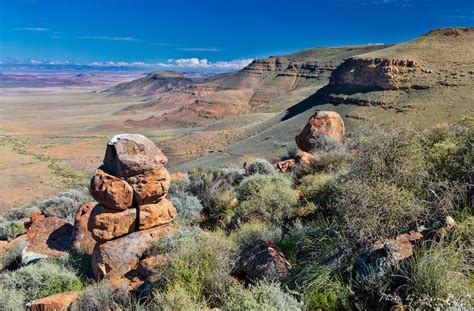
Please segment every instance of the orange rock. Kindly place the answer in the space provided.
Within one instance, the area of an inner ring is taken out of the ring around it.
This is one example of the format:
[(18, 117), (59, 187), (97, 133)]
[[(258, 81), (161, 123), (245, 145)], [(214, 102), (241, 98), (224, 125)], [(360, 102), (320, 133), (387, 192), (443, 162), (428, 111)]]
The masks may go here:
[(27, 240), (26, 238), (27, 245), (22, 254), (22, 261), (26, 264), (40, 258), (50, 258), (66, 256), (68, 251), (72, 248), (71, 238), (73, 233), (74, 227), (70, 224), (59, 218), (55, 217), (47, 217), (33, 223), (27, 232)]
[(30, 305), (30, 311), (66, 311), (71, 304), (78, 298), (79, 292), (75, 291), (71, 291), (69, 292), (65, 292), (52, 295), (32, 301)]
[(289, 160), (285, 160), (277, 162), (275, 164), (276, 169), (280, 171), (281, 172), (286, 172), (291, 171), (291, 169), (295, 166), (295, 162), (296, 163), (294, 159), (287, 159)]
[(167, 163), (167, 158), (155, 144), (151, 140), (144, 136), (139, 134), (121, 134), (119, 135), (115, 135), (108, 143), (103, 163), (107, 170), (111, 172), (114, 175), (120, 177), (129, 177), (157, 167), (161, 167)]
[(312, 161), (314, 161), (315, 157), (310, 153), (303, 151), (302, 152), (301, 150), (296, 153), (295, 160), (298, 164), (308, 165), (311, 164)]
[(98, 241), (107, 241), (127, 234), (135, 231), (136, 227), (137, 212), (135, 208), (128, 209), (123, 211), (118, 211), (109, 209), (99, 204), (94, 207), (91, 213), (93, 214), (92, 232), (93, 237)]
[(162, 167), (146, 171), (140, 174), (131, 177), (127, 179), (128, 182), (132, 187), (134, 191), (134, 200), (137, 205), (157, 203), (168, 192), (170, 184), (170, 176), (166, 168)]
[(31, 215), (30, 219), (31, 217), (31, 223), (35, 223), (33, 222), (38, 221), (45, 218), (43, 214), (40, 212), (35, 212)]
[(103, 205), (110, 209), (125, 210), (132, 205), (133, 195), (133, 189), (126, 181), (104, 172), (100, 167), (96, 171), (91, 181), (90, 188), (90, 192), (93, 198)]
[(150, 249), (150, 242), (157, 241), (166, 235), (175, 231), (175, 227), (171, 224), (167, 224), (161, 226), (142, 231), (138, 231), (122, 237), (96, 245), (92, 257), (92, 268), (96, 279), (119, 280), (127, 276), (131, 277), (138, 268), (139, 263), (144, 254)]
[(187, 174), (180, 172), (173, 172), (175, 173), (171, 173), (170, 176), (171, 180), (182, 180), (186, 178), (187, 176)]
[(336, 141), (340, 141), (343, 137), (345, 133), (345, 128), (344, 123), (341, 117), (337, 112), (329, 111), (317, 111), (310, 119), (300, 134), (295, 137), (296, 143), (301, 150), (309, 152), (316, 148), (317, 148), (317, 141), (321, 138), (329, 138)]
[(94, 208), (99, 203), (95, 202), (90, 202), (83, 205), (79, 208), (77, 214), (76, 212), (73, 239), (73, 247), (80, 253), (91, 255), (96, 243), (97, 243), (92, 234), (92, 224), (91, 213)]
[(138, 208), (139, 222), (139, 230), (143, 230), (169, 223), (176, 217), (177, 212), (175, 208), (170, 201), (164, 198), (162, 200), (155, 204), (140, 205)]

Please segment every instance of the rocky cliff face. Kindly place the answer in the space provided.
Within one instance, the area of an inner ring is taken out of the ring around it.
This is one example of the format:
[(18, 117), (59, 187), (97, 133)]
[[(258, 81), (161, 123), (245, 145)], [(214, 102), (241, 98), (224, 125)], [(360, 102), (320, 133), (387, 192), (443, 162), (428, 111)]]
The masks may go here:
[(370, 58), (369, 58), (350, 58), (337, 68), (331, 75), (330, 80), (330, 85), (354, 85), (364, 87), (371, 89), (392, 90), (412, 88), (423, 87), (423, 85), (417, 85), (416, 83), (419, 76), (426, 73), (415, 60), (407, 59)]

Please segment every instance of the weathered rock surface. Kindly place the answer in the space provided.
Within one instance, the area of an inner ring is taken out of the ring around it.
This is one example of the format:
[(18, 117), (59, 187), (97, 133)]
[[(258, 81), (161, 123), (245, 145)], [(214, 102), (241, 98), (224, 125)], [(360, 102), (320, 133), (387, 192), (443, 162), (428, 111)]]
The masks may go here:
[(72, 248), (71, 240), (74, 228), (72, 225), (57, 217), (47, 217), (33, 223), (27, 232), (26, 246), (22, 253), (22, 261), (25, 265), (40, 258), (53, 258), (66, 256), (68, 251)]
[(106, 169), (111, 172), (114, 176), (121, 177), (129, 177), (157, 167), (161, 167), (167, 163), (167, 158), (155, 144), (151, 140), (144, 136), (139, 134), (121, 134), (113, 137), (108, 143), (104, 160), (103, 162)]
[(285, 160), (279, 161), (274, 164), (276, 169), (281, 172), (283, 173), (288, 172), (292, 170), (296, 164), (295, 160), (293, 159), (287, 159), (289, 160)]
[(66, 311), (71, 304), (78, 298), (79, 292), (75, 291), (71, 291), (69, 292), (65, 292), (52, 295), (42, 298), (35, 300), (30, 303), (30, 311)]
[(156, 203), (164, 196), (166, 195), (169, 189), (170, 183), (170, 176), (168, 172), (165, 167), (161, 167), (150, 170), (144, 172), (128, 178), (127, 180), (133, 189), (134, 193), (134, 200), (137, 205)]
[(157, 276), (160, 272), (160, 268), (166, 261), (166, 257), (162, 255), (156, 255), (144, 259), (140, 261), (137, 271), (139, 275), (143, 278), (149, 278), (153, 276)]
[(91, 196), (101, 204), (111, 209), (121, 210), (125, 210), (132, 205), (133, 193), (133, 188), (124, 180), (116, 177), (107, 173), (100, 168), (96, 170), (95, 174), (91, 180), (90, 189)]
[(94, 208), (99, 203), (95, 202), (90, 202), (80, 206), (75, 217), (75, 221), (73, 237), (73, 245), (74, 249), (80, 253), (85, 254), (91, 255), (96, 243), (97, 243), (92, 234), (92, 224), (89, 223), (92, 222), (91, 213)]
[(92, 255), (92, 267), (96, 280), (105, 279), (115, 281), (119, 281), (129, 276), (131, 277), (138, 268), (140, 260), (149, 249), (151, 241), (157, 241), (167, 234), (174, 232), (175, 228), (171, 223), (165, 225), (142, 231), (138, 231), (117, 239), (106, 242), (101, 244), (97, 244)]
[(265, 278), (272, 280), (278, 280), (288, 275), (292, 267), (281, 251), (276, 248), (272, 243), (262, 241), (258, 241), (254, 246), (246, 249), (241, 256), (241, 259), (238, 265), (238, 273), (245, 275), (249, 280), (255, 280)]
[(318, 142), (322, 139), (329, 139), (335, 141), (340, 141), (343, 137), (345, 133), (345, 128), (344, 123), (341, 117), (337, 112), (329, 111), (317, 111), (310, 119), (300, 134), (295, 137), (296, 143), (301, 150), (309, 152), (318, 147)]
[(136, 230), (137, 210), (133, 208), (122, 211), (118, 211), (109, 209), (99, 204), (95, 206), (91, 213), (92, 213), (91, 217), (93, 217), (92, 230), (93, 237), (98, 241), (106, 241), (128, 234)]
[(139, 230), (143, 230), (169, 223), (175, 219), (177, 212), (175, 208), (171, 202), (165, 198), (155, 204), (151, 204), (141, 205), (138, 208), (138, 212), (139, 218), (138, 222)]

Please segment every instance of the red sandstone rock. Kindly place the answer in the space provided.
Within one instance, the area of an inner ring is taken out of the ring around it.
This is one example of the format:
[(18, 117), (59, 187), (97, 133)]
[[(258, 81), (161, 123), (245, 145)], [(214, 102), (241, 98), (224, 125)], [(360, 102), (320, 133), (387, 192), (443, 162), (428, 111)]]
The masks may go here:
[(47, 217), (33, 223), (27, 232), (27, 240), (26, 238), (27, 245), (22, 254), (22, 260), (25, 264), (40, 258), (50, 258), (66, 256), (68, 251), (72, 248), (71, 238), (73, 233), (74, 227), (70, 224), (59, 218), (55, 217)]
[(298, 164), (303, 165), (308, 165), (312, 163), (315, 159), (315, 157), (310, 153), (303, 151), (301, 151), (301, 150), (297, 152), (295, 156), (295, 160)]
[(97, 244), (92, 255), (92, 267), (96, 280), (104, 279), (114, 281), (119, 281), (128, 276), (132, 276), (138, 268), (140, 260), (149, 249), (151, 241), (157, 241), (166, 235), (175, 231), (175, 227), (171, 224), (169, 224), (142, 231), (138, 231), (122, 237), (101, 244)]
[(75, 291), (71, 291), (69, 292), (65, 292), (52, 295), (32, 301), (30, 305), (30, 311), (66, 311), (71, 304), (78, 298), (79, 292)]
[(325, 138), (328, 138), (332, 140), (339, 141), (343, 138), (345, 131), (344, 123), (341, 117), (337, 112), (329, 111), (317, 111), (310, 119), (300, 134), (294, 138), (296, 143), (301, 150), (309, 152), (318, 147), (318, 140)]
[(157, 167), (161, 167), (167, 163), (167, 158), (155, 144), (151, 140), (144, 136), (139, 134), (121, 134), (119, 135), (115, 135), (108, 143), (104, 160), (103, 162), (106, 169), (114, 175), (118, 177), (129, 177)]
[(283, 172), (287, 172), (292, 170), (296, 163), (294, 159), (289, 159), (287, 160), (279, 161), (275, 163), (275, 166), (278, 171)]
[(177, 212), (175, 208), (170, 201), (164, 198), (162, 200), (155, 204), (140, 205), (138, 208), (138, 212), (139, 218), (138, 222), (139, 230), (143, 230), (169, 223), (175, 219)]
[(133, 193), (132, 187), (124, 180), (111, 175), (99, 168), (96, 171), (94, 176), (91, 181), (90, 188), (90, 192), (93, 198), (103, 205), (110, 209), (121, 210), (126, 210), (132, 205)]
[(91, 217), (93, 217), (92, 232), (93, 237), (98, 241), (106, 241), (128, 234), (136, 230), (137, 210), (133, 208), (122, 211), (111, 210), (99, 204), (94, 207)]
[(83, 205), (79, 208), (77, 213), (75, 217), (75, 221), (73, 239), (73, 247), (80, 253), (91, 255), (96, 243), (97, 243), (92, 234), (92, 224), (91, 213), (94, 208), (99, 203), (95, 202), (91, 202)]
[(166, 195), (169, 189), (170, 183), (170, 176), (166, 168), (162, 167), (146, 171), (140, 174), (138, 174), (127, 179), (128, 182), (132, 187), (134, 191), (134, 200), (137, 205), (157, 203), (162, 197)]

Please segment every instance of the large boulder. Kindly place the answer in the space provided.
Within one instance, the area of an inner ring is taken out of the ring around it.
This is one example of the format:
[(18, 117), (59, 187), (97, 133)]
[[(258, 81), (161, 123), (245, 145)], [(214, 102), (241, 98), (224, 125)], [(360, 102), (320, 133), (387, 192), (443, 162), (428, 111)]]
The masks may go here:
[(280, 250), (276, 246), (269, 242), (261, 241), (257, 241), (255, 245), (246, 248), (241, 255), (240, 258), (237, 269), (238, 274), (252, 281), (264, 278), (276, 281), (281, 279), (287, 276), (292, 268), (291, 265)]
[(92, 252), (95, 246), (96, 242), (92, 235), (92, 221), (91, 216), (92, 210), (99, 204), (95, 201), (84, 204), (80, 206), (76, 214), (75, 218), (74, 231), (72, 240), (74, 249), (78, 252), (83, 254), (92, 255)]
[(32, 301), (29, 305), (31, 311), (66, 311), (73, 302), (77, 300), (79, 292), (75, 291), (68, 291), (70, 292), (65, 292), (52, 295)]
[(118, 177), (129, 177), (157, 167), (161, 167), (167, 163), (167, 158), (155, 144), (151, 140), (144, 136), (139, 134), (121, 134), (113, 137), (108, 143), (104, 160), (103, 162), (106, 169), (114, 175)]
[(149, 251), (152, 241), (157, 241), (166, 235), (175, 231), (175, 227), (170, 223), (165, 225), (142, 231), (138, 231), (122, 237), (103, 243), (96, 245), (92, 257), (92, 267), (94, 275), (97, 280), (105, 279), (114, 282), (119, 282), (125, 279), (125, 281), (133, 279), (134, 274), (138, 274), (137, 270), (140, 262), (146, 252)]
[(27, 232), (26, 246), (22, 253), (22, 262), (26, 264), (42, 258), (54, 258), (67, 256), (68, 252), (72, 247), (72, 237), (74, 226), (57, 217), (47, 217), (33, 223)]
[(302, 151), (310, 152), (317, 148), (323, 139), (329, 139), (333, 141), (340, 141), (343, 137), (345, 133), (345, 128), (344, 123), (341, 117), (337, 112), (329, 111), (317, 111), (310, 119), (300, 134), (295, 137), (296, 144)]
[(133, 198), (133, 188), (124, 180), (116, 177), (105, 172), (100, 168), (96, 170), (95, 174), (91, 180), (90, 189), (91, 196), (100, 203), (110, 209), (125, 210), (131, 207)]
[(94, 238), (98, 241), (106, 241), (128, 234), (136, 230), (137, 211), (134, 207), (123, 211), (118, 211), (109, 209), (99, 204), (94, 207), (91, 216), (93, 220), (92, 225), (92, 233)]
[(134, 200), (137, 205), (157, 203), (162, 197), (166, 195), (169, 189), (170, 183), (170, 175), (165, 167), (159, 167), (154, 169), (146, 171), (128, 178), (127, 180), (133, 189), (134, 193)]
[(143, 230), (169, 223), (175, 219), (177, 212), (175, 208), (171, 202), (165, 198), (164, 198), (156, 204), (152, 204), (140, 205), (138, 208), (138, 212), (139, 218), (138, 222), (139, 230)]

